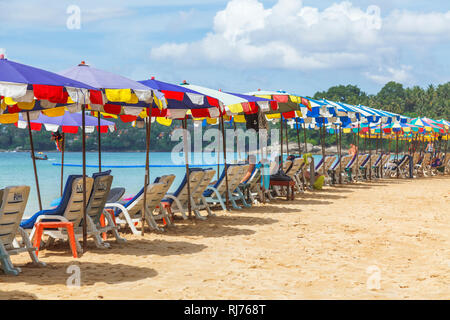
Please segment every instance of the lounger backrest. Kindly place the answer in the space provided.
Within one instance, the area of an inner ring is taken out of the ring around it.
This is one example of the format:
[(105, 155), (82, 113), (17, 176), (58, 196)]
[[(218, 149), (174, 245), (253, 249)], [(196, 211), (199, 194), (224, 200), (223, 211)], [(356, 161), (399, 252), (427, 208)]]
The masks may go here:
[(230, 179), (229, 183), (229, 187), (230, 191), (234, 191), (239, 185), (242, 178), (248, 171), (249, 169), (249, 165), (247, 164), (245, 165), (239, 165), (233, 180)]
[(390, 154), (388, 153), (389, 154), (384, 154), (382, 159), (382, 163), (381, 165), (383, 166), (388, 162), (390, 158)]
[[(146, 199), (146, 205), (149, 210), (153, 211), (155, 207), (159, 205), (161, 201), (166, 194), (167, 191), (170, 186), (168, 188), (167, 183), (159, 182), (157, 183), (152, 183), (147, 186)], [(143, 192), (131, 203), (127, 206), (129, 215), (131, 219), (136, 218), (137, 214), (139, 217), (144, 203), (144, 194)]]
[(335, 156), (328, 156), (326, 159), (325, 164), (325, 168), (326, 170), (330, 169), (330, 168), (335, 161), (337, 157)]
[(261, 171), (259, 168), (255, 168), (254, 172), (253, 173), (247, 182), (247, 183), (250, 187), (250, 189), (253, 189), (260, 181), (261, 175)]
[(422, 166), (426, 165), (424, 166), (428, 165), (431, 159), (431, 153), (425, 153), (425, 154), (422, 161)]
[(302, 167), (304, 164), (305, 163), (303, 158), (295, 158), (294, 160), (291, 168), (286, 174), (292, 178)]
[(292, 163), (292, 161), (290, 160), (285, 160), (283, 163), (282, 169), (284, 173), (285, 172), (290, 168), (290, 167)]
[(195, 200), (202, 196), (203, 193), (209, 185), (214, 176), (216, 172), (216, 170), (212, 169), (206, 169), (205, 171), (204, 169), (204, 174), (194, 193), (192, 193), (192, 195)]
[[(316, 165), (315, 167), (315, 171), (317, 171), (321, 168), (324, 163), (324, 157), (322, 157)], [(326, 159), (326, 156), (325, 157)]]
[(175, 175), (171, 174), (172, 175), (164, 175), (158, 178), (157, 181), (155, 179), (155, 183), (165, 183), (167, 185), (167, 189), (168, 191), (175, 179)]
[[(72, 184), (72, 191), (68, 203), (66, 207), (63, 215), (68, 221), (73, 222), (74, 226), (79, 226), (81, 221), (83, 218), (83, 178), (81, 177), (74, 180)], [(87, 202), (91, 194), (92, 189), (94, 181), (94, 179), (90, 177), (86, 177), (86, 196)]]
[(90, 198), (87, 207), (87, 215), (89, 215), (94, 222), (94, 224), (98, 222), (104, 209), (111, 187), (113, 179), (113, 176), (108, 174), (106, 175), (101, 175), (94, 178), (94, 182)]
[(272, 161), (270, 162), (269, 173), (270, 175), (275, 174), (278, 172), (279, 166), (276, 161)]
[[(195, 193), (198, 186), (202, 181), (203, 177), (205, 173), (202, 169), (201, 171), (191, 171), (189, 175), (189, 182), (190, 194), (192, 195)], [(188, 185), (186, 182), (183, 187), (181, 189), (176, 196), (181, 203), (183, 205), (188, 202), (189, 197), (188, 196)]]
[[(235, 181), (237, 175), (241, 168), (239, 168), (241, 167), (236, 165), (233, 165), (229, 166), (227, 171), (228, 181), (228, 185), (230, 189), (231, 190), (233, 182)], [(226, 183), (225, 178), (223, 178), (217, 187), (217, 189), (222, 196), (226, 191)]]
[(0, 240), (5, 246), (9, 246), (13, 242), (25, 210), (30, 190), (30, 186), (11, 186), (2, 190), (0, 212)]

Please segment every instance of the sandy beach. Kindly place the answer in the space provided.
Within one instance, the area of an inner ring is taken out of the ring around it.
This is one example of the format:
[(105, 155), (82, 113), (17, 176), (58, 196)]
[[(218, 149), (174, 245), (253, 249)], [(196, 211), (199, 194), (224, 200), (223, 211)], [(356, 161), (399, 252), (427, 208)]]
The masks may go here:
[[(164, 233), (146, 232), (144, 238), (126, 234), (127, 244), (117, 244), (110, 237), (112, 248), (105, 250), (96, 249), (92, 240), (89, 241), (89, 251), (78, 259), (72, 259), (67, 243), (40, 252), (39, 258), (48, 265), (43, 268), (31, 267), (27, 253), (12, 257), (13, 263), (23, 269), (19, 276), (0, 275), (0, 299), (450, 299), (450, 176), (409, 180), (383, 179), (375, 182), (365, 182), (325, 188), (321, 191), (307, 192), (290, 202), (280, 199), (265, 205), (258, 205), (246, 210), (227, 213), (216, 211), (217, 216), (206, 221), (177, 221), (177, 226)], [(66, 287), (67, 269), (72, 263), (81, 267), (81, 288)], [(368, 289), (368, 279), (376, 275), (379, 280), (379, 288)]]

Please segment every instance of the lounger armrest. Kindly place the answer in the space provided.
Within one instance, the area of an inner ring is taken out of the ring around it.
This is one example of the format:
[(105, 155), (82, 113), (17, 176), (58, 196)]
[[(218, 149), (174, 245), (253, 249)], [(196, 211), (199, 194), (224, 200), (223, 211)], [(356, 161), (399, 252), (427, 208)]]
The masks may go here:
[(117, 208), (121, 210), (123, 212), (127, 211), (127, 208), (123, 205), (119, 203), (106, 203), (104, 207), (106, 208), (113, 207)]
[(177, 200), (179, 199), (175, 196), (170, 194), (167, 194), (163, 197), (165, 198), (174, 199), (172, 200)]
[(205, 190), (205, 191), (208, 190), (212, 190), (213, 192), (214, 193), (219, 196), (220, 196), (220, 194), (217, 188), (216, 188), (212, 186), (208, 186)]
[(36, 219), (35, 224), (45, 219), (58, 220), (64, 222), (69, 222), (64, 216), (56, 215), (41, 215)]

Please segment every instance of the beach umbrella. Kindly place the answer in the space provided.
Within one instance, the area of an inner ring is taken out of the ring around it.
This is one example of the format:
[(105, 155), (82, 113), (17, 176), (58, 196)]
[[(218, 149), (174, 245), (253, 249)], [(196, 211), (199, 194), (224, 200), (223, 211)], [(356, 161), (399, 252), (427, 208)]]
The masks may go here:
[[(90, 97), (82, 102), (82, 145), (83, 155), (82, 159), (83, 163), (83, 186), (86, 182), (85, 178), (86, 168), (86, 152), (85, 148), (86, 140), (86, 133), (85, 114), (86, 106), (89, 105), (90, 110), (108, 113), (118, 115), (124, 120), (128, 121), (127, 116), (135, 119), (143, 110), (141, 103), (148, 105), (155, 101), (160, 109), (165, 108), (166, 104), (164, 94), (157, 90), (148, 87), (138, 82), (116, 74), (89, 66), (83, 60), (80, 64), (64, 71), (60, 72), (61, 75), (86, 83), (98, 90), (91, 93)], [(144, 184), (144, 201), (142, 213), (142, 235), (145, 229), (146, 201), (145, 196), (149, 179), (149, 166), (146, 165)], [(86, 228), (86, 219), (83, 219), (83, 249), (86, 250), (87, 237)], [(83, 195), (83, 203), (85, 209), (87, 200), (85, 192)], [(148, 149), (145, 156), (148, 157)], [(84, 209), (84, 216), (86, 214)]]
[[(256, 113), (260, 110), (264, 112), (269, 112), (278, 108), (278, 104), (271, 101), (272, 100), (264, 97), (257, 97), (262, 99), (256, 99), (253, 97), (246, 97), (250, 95), (235, 94), (224, 92), (222, 91), (196, 85), (189, 84), (185, 80), (182, 85), (190, 89), (215, 98), (220, 101), (224, 108), (224, 112), (221, 112), (220, 117), (220, 123), (222, 134), (223, 153), (224, 159), (225, 181), (227, 190), (228, 190), (228, 186), (226, 150), (226, 141), (224, 127), (224, 114), (230, 115), (243, 113), (246, 114), (252, 114)], [(226, 196), (226, 206), (228, 210), (229, 197), (227, 191)]]
[[(184, 147), (185, 151), (185, 156), (186, 176), (189, 177), (189, 173), (187, 133), (187, 117), (190, 115), (196, 118), (208, 117), (209, 118), (218, 117), (221, 113), (221, 106), (218, 99), (190, 89), (185, 86), (176, 85), (160, 81), (153, 77), (149, 80), (139, 81), (148, 87), (156, 89), (164, 93), (167, 103), (166, 114), (166, 118), (173, 119), (180, 119), (182, 122)], [(192, 207), (190, 199), (190, 182), (187, 178), (188, 200), (188, 209), (189, 217), (192, 217)], [(171, 121), (170, 119), (169, 124), (170, 126)]]
[[(65, 141), (65, 133), (70, 133), (74, 134), (78, 133), (78, 129), (82, 126), (82, 115), (79, 113), (71, 113), (66, 111), (63, 116), (50, 117), (40, 114), (38, 118), (30, 121), (30, 125), (28, 125), (28, 121), (24, 119), (22, 114), (19, 115), (19, 119), (15, 125), (19, 128), (28, 128), (34, 131), (40, 131), (43, 126), (47, 131), (58, 132), (61, 130), (62, 134), (62, 145), (60, 149), (62, 153), (61, 170), (61, 196), (63, 191), (63, 177), (64, 163)], [(97, 118), (90, 116), (85, 116), (86, 120), (86, 133), (92, 133), (97, 128), (98, 133), (105, 133), (109, 131), (112, 132), (115, 130), (115, 123), (110, 121), (104, 120), (100, 120), (100, 127), (98, 124)], [(99, 171), (101, 171), (101, 165), (99, 162)]]
[[(19, 118), (19, 113), (26, 113), (26, 118), (29, 124), (31, 119), (37, 118), (41, 112), (50, 115), (59, 114), (64, 111), (63, 106), (71, 105), (78, 102), (79, 97), (89, 96), (89, 90), (96, 88), (79, 81), (37, 68), (11, 61), (7, 59), (1, 53), (0, 58), (0, 123), (16, 123)], [(39, 185), (32, 134), (30, 125), (29, 134), (36, 187), (40, 211), (42, 207)]]

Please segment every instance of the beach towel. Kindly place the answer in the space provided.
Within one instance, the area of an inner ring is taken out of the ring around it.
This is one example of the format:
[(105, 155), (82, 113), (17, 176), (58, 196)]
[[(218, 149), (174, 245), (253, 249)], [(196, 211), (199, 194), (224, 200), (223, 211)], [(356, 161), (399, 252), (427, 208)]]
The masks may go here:
[(319, 190), (321, 190), (324, 184), (325, 177), (322, 175), (320, 176), (316, 179), (316, 180), (313, 185), (314, 189)]

